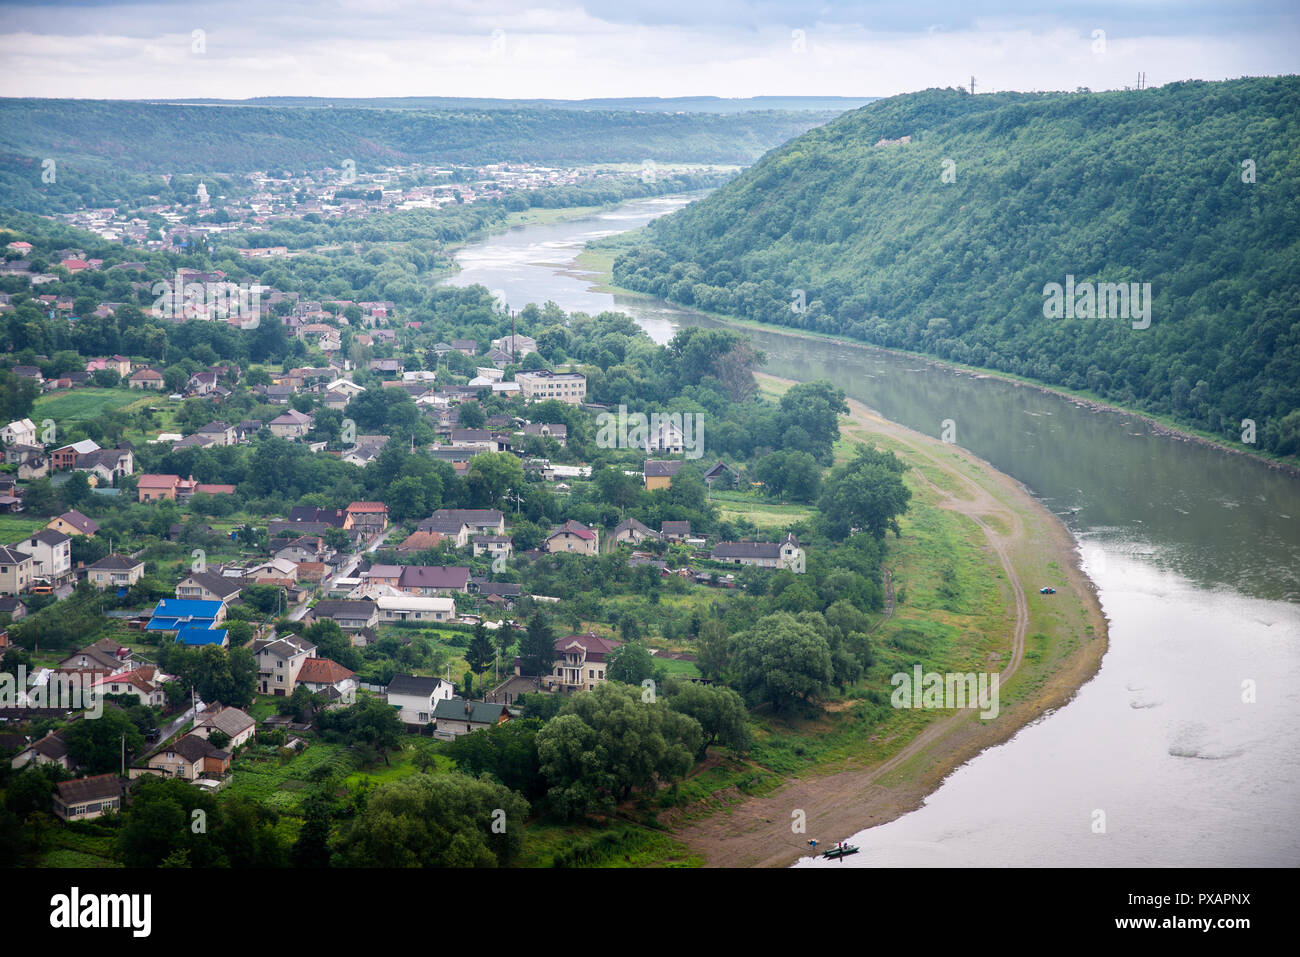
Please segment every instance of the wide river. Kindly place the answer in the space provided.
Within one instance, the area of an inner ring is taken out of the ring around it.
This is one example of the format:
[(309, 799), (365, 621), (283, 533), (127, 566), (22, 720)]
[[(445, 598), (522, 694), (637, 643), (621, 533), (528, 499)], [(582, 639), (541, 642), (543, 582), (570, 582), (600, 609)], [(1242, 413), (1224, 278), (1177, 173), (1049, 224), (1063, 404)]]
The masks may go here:
[[(1142, 421), (1123, 413), (1090, 411), (1056, 396), (865, 347), (751, 330), (772, 374), (799, 380), (825, 378), (892, 420), (937, 437), (944, 419), (955, 420), (957, 442), (1021, 482), (1072, 530), (1110, 624), (1110, 646), (1098, 675), (1070, 702), (959, 768), (914, 813), (855, 835), (819, 835), (823, 842), (848, 838), (863, 851), (840, 865), (808, 858), (796, 866), (1297, 866), (1300, 857), (1300, 482), (1245, 457), (1158, 435)], [(657, 300), (592, 292), (592, 277), (575, 267), (575, 258), (588, 241), (637, 227), (686, 203), (684, 196), (634, 201), (584, 219), (505, 232), (464, 248), (457, 257), (462, 269), (450, 282), (502, 291), (512, 308), (551, 300), (567, 311), (628, 313), (661, 343), (682, 325), (718, 325), (716, 320)], [(1093, 826), (1103, 811), (1104, 833)]]

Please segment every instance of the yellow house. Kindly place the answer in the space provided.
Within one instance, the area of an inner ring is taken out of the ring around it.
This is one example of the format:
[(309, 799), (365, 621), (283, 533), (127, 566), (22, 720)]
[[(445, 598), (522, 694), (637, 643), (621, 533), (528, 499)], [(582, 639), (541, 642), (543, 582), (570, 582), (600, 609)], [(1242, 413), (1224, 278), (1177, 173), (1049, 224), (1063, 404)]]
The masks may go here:
[(669, 488), (673, 477), (681, 467), (683, 462), (679, 460), (674, 461), (660, 460), (647, 460), (644, 465), (645, 491), (652, 491)]

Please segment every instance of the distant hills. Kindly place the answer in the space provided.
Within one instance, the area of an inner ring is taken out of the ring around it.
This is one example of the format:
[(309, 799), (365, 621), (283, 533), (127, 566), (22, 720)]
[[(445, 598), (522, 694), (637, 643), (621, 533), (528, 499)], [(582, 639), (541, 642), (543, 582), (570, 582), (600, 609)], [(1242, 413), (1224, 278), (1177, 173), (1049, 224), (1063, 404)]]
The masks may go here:
[(149, 99), (143, 103), (322, 108), (411, 109), (425, 110), (554, 109), (610, 111), (691, 112), (723, 114), (760, 111), (808, 111), (836, 114), (858, 108), (880, 98), (874, 97), (806, 96), (764, 96), (741, 98), (726, 98), (711, 96), (673, 97), (594, 98), (575, 100), (551, 99), (516, 99), (432, 97), (341, 98), (280, 96), (251, 98), (240, 100), (216, 99)]
[[(721, 189), (643, 231), (644, 244), (615, 260), (615, 282), (710, 311), (843, 336), (1028, 377), (1162, 414), (1240, 442), (1248, 418), (1256, 424), (1256, 447), (1293, 455), (1300, 451), (1300, 131), (1300, 77), (1174, 83), (1137, 92), (970, 95), (960, 90), (932, 90), (874, 102), (778, 147)], [(1150, 290), (1149, 318), (1099, 318), (1105, 304), (1119, 310), (1121, 282), (1126, 292)], [(1075, 290), (1078, 306), (1053, 319), (1045, 291), (1053, 283)], [(1086, 283), (1116, 284), (1099, 299), (1085, 302), (1080, 291)]]
[[(353, 162), (358, 172), (414, 163), (469, 166), (503, 162), (564, 166), (597, 163), (683, 163), (746, 165), (774, 147), (841, 113), (841, 108), (730, 112), (720, 100), (718, 110), (638, 111), (627, 100), (622, 108), (492, 106), (425, 108), (421, 99), (349, 101), (326, 101), (290, 98), (290, 105), (261, 105), (264, 101), (219, 101), (226, 105), (191, 105), (126, 101), (0, 99), (0, 206), (44, 212), (105, 204), (158, 189), (147, 178), (171, 174), (239, 174), (260, 170), (300, 172)], [(54, 179), (42, 176), (53, 163)]]

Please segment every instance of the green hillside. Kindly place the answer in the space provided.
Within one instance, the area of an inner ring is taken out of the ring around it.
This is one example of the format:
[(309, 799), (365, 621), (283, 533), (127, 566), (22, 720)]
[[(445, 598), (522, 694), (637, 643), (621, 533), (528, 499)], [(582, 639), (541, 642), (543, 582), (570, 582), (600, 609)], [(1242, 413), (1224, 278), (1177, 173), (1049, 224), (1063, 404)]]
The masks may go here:
[[(232, 174), (221, 188), (236, 188), (234, 173), (337, 168), (350, 158), (359, 172), (404, 164), (475, 165), (502, 162), (522, 162), (553, 166), (592, 163), (690, 163), (746, 165), (768, 150), (837, 115), (839, 110), (764, 111), (722, 114), (533, 108), (403, 109), (169, 105), (126, 101), (0, 99), (0, 205), (41, 212), (114, 204), (125, 198), (166, 191), (165, 174)], [(42, 175), (53, 160), (54, 182)]]
[[(877, 101), (776, 149), (725, 187), (643, 231), (644, 244), (617, 258), (615, 282), (706, 310), (843, 336), (1029, 377), (1175, 418), (1239, 441), (1246, 417), (1258, 423), (1258, 447), (1287, 455), (1300, 449), (1300, 77), (1181, 83), (1134, 92), (970, 95), (958, 90), (934, 90)], [(1045, 285), (1075, 282), (1150, 284), (1149, 327), (1139, 318), (1045, 318)]]

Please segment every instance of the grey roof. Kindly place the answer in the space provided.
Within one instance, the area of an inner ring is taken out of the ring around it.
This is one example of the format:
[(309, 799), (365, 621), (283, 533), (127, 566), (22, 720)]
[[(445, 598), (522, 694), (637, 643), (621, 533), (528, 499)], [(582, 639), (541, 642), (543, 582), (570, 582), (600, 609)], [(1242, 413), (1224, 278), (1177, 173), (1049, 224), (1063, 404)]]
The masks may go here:
[(646, 477), (672, 477), (678, 472), (684, 463), (679, 460), (647, 460), (644, 465), (644, 473)]
[(373, 601), (366, 599), (359, 600), (326, 600), (318, 602), (312, 609), (312, 613), (315, 617), (338, 618), (369, 618), (375, 610), (376, 606)]
[(182, 581), (191, 581), (218, 596), (224, 598), (236, 595), (243, 589), (244, 583), (240, 580), (209, 572), (194, 573), (182, 579)]
[(194, 734), (186, 734), (163, 751), (174, 751), (191, 763), (195, 762), (219, 750), (207, 740)]
[(123, 780), (115, 774), (109, 773), (68, 781), (60, 782), (57, 786), (59, 800), (66, 805), (74, 805), (97, 800), (101, 801), (122, 796)]
[(433, 715), (434, 719), (440, 721), (467, 721), (472, 723), (495, 724), (507, 710), (503, 704), (477, 701), (468, 701), (458, 698), (438, 699), (435, 705)]
[(131, 570), (144, 564), (143, 562), (125, 557), (117, 553), (112, 553), (88, 566), (88, 570), (96, 569), (105, 570)]
[(387, 694), (408, 695), (422, 697), (428, 697), (435, 693), (443, 682), (441, 678), (410, 675), (399, 675), (395, 674), (385, 689)]
[(618, 524), (614, 530), (614, 534), (617, 535), (626, 530), (632, 530), (638, 532), (644, 536), (658, 538), (660, 534), (647, 526), (635, 518), (628, 518)]
[(720, 542), (713, 550), (711, 557), (726, 559), (776, 559), (780, 557), (780, 545), (776, 543), (738, 542)]
[(315, 652), (316, 646), (305, 640), (295, 635), (286, 635), (272, 639), (259, 639), (254, 642), (252, 647), (254, 654), (260, 655), (264, 650), (268, 650), (272, 653), (284, 659), (289, 659), (301, 654), (311, 654)]
[(203, 719), (202, 724), (212, 727), (223, 732), (233, 738), (254, 726), (255, 722), (249, 715), (239, 709), (232, 707), (224, 707), (218, 712), (208, 715)]

